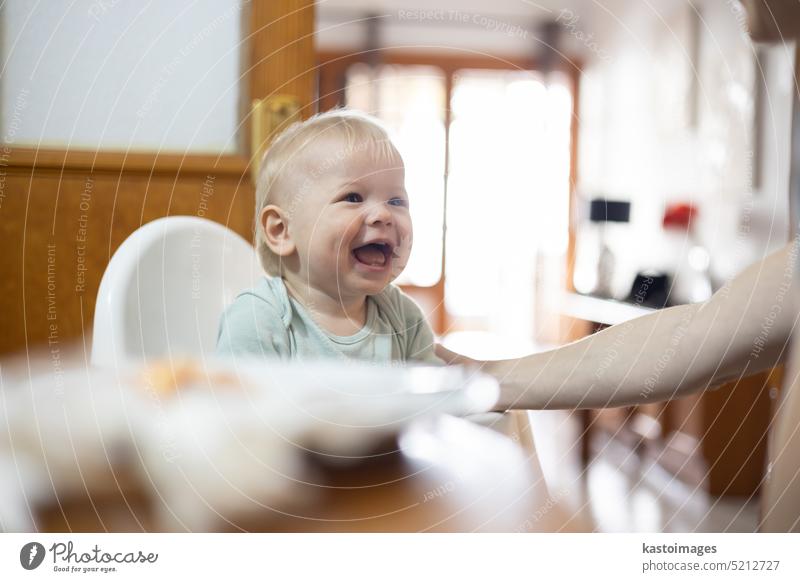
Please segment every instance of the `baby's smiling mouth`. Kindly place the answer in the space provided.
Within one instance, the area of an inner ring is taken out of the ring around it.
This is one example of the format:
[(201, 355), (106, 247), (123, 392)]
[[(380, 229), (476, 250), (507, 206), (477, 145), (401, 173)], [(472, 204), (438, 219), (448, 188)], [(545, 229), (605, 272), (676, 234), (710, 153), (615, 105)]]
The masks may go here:
[(352, 254), (358, 262), (371, 267), (382, 267), (388, 264), (394, 252), (393, 245), (387, 242), (373, 242), (354, 248)]

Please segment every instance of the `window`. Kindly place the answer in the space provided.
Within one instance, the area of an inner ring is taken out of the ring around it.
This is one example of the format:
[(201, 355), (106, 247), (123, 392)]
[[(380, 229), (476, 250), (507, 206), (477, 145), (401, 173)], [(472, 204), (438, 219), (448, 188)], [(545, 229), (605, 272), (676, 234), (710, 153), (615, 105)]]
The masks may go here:
[(239, 154), (241, 107), (243, 15), (248, 5), (238, 0), (202, 0), (193, 3), (81, 2), (55, 0), (45, 3), (11, 0), (2, 4), (1, 31), (3, 60), (0, 120), (5, 141), (16, 147), (33, 147), (128, 151), (171, 151), (192, 154)]
[(526, 71), (461, 70), (455, 74), (451, 101), (452, 117), (449, 135), (449, 160), (445, 299), (447, 311), (461, 328), (492, 331), (501, 335), (530, 339), (533, 335), (537, 261), (544, 253), (561, 255), (566, 252), (568, 235), (571, 99), (570, 92), (563, 84), (552, 82), (546, 86), (538, 74)]

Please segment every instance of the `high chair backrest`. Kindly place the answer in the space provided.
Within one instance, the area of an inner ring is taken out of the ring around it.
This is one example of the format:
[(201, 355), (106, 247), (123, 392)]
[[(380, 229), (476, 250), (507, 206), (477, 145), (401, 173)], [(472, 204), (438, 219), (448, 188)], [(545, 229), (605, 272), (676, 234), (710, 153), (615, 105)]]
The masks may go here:
[(186, 356), (203, 357), (214, 352), (219, 319), (224, 309), (240, 291), (255, 285), (263, 273), (252, 246), (240, 236), (224, 226), (203, 218), (187, 216), (173, 216), (159, 219), (144, 225), (128, 237), (114, 254), (103, 276), (98, 293), (95, 313), (91, 361), (95, 366), (117, 366), (127, 360), (139, 360), (170, 356)]

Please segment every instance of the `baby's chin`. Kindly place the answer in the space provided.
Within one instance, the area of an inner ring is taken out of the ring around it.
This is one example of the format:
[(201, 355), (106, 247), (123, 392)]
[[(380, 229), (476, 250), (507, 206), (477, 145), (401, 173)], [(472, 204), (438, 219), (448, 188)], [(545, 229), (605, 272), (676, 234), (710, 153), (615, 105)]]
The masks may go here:
[(396, 278), (393, 275), (381, 280), (364, 280), (362, 279), (349, 286), (351, 294), (369, 296), (378, 295), (387, 289)]
[(396, 277), (392, 277), (384, 281), (380, 282), (377, 281), (366, 283), (363, 285), (359, 286), (359, 291), (365, 295), (370, 296), (377, 295), (381, 293), (394, 281)]
[(390, 268), (391, 273), (390, 278), (390, 282), (392, 282), (400, 276), (406, 268), (409, 259), (408, 255), (403, 258), (392, 258), (392, 264)]

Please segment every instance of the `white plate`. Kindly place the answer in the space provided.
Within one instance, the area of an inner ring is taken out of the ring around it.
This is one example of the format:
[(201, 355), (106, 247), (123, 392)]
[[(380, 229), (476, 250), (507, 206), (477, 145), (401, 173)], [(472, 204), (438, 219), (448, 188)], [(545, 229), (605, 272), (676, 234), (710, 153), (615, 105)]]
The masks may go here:
[(497, 381), (485, 374), (456, 367), (410, 366), (406, 367), (391, 367), (349, 362), (256, 363), (237, 361), (236, 372), (250, 391), (261, 394), (269, 403), (282, 409), (290, 420), (287, 424), (301, 444), (331, 455), (357, 456), (369, 450), (380, 440), (403, 429), (414, 421), (442, 414), (462, 416), (490, 411), (500, 395)]
[(190, 374), (180, 373), (178, 390), (170, 389), (171, 363), (158, 365), (159, 381), (152, 382), (154, 370), (134, 364), (118, 372), (89, 368), (40, 375), (17, 385), (4, 387), (2, 418), (9, 429), (0, 433), (0, 468), (16, 467), (18, 487), (13, 490), (0, 489), (0, 517), (15, 529), (28, 529), (30, 524), (19, 518), (22, 499), (45, 501), (45, 497), (118, 487), (115, 474), (124, 464), (141, 471), (141, 481), (161, 503), (158, 517), (161, 529), (207, 531), (222, 517), (249, 510), (255, 503), (265, 507), (292, 496), (295, 484), (313, 473), (303, 452), (310, 450), (327, 455), (327, 460), (353, 464), (414, 422), (443, 414), (466, 415), (490, 410), (499, 396), (497, 381), (485, 375), (454, 367), (385, 367), (347, 362), (275, 362), (232, 360), (196, 361), (188, 363)]

